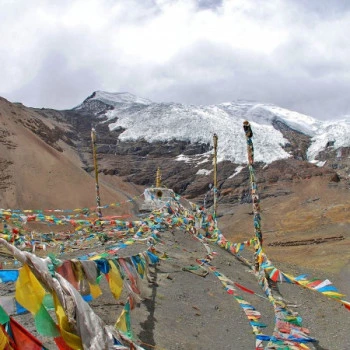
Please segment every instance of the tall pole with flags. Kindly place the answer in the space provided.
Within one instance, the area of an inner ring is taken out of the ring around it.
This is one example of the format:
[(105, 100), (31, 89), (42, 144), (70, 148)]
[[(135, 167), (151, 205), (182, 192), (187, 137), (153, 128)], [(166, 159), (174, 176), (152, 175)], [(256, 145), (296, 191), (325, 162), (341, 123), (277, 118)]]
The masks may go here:
[(214, 133), (213, 137), (214, 153), (213, 166), (214, 164), (214, 173), (213, 194), (213, 198), (214, 204), (213, 202), (214, 212), (214, 219), (218, 218), (217, 217), (217, 148), (218, 138), (217, 134)]
[(93, 153), (93, 157), (95, 176), (96, 191), (96, 195), (97, 213), (98, 217), (102, 217), (101, 205), (100, 200), (100, 193), (99, 189), (98, 172), (97, 156), (96, 147), (96, 132), (94, 128), (92, 128), (91, 131), (92, 149)]
[(252, 198), (254, 219), (255, 239), (255, 267), (258, 271), (260, 267), (259, 254), (261, 250), (263, 242), (263, 238), (261, 228), (260, 204), (260, 200), (253, 166), (254, 164), (254, 148), (252, 140), (253, 134), (249, 121), (243, 121), (243, 128), (245, 133), (247, 144), (248, 165), (250, 176), (251, 190), (251, 194)]

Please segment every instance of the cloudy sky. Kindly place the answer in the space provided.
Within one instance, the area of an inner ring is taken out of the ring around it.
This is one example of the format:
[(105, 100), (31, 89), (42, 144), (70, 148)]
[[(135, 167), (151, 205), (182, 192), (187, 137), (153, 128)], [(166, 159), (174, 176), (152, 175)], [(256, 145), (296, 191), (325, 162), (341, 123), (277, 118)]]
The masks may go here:
[(322, 119), (330, 119), (350, 114), (350, 0), (59, 0), (0, 0), (0, 96), (34, 107), (71, 108), (77, 105), (95, 90), (115, 92), (127, 91), (157, 102), (180, 102), (188, 104), (210, 104), (244, 99), (272, 103)]

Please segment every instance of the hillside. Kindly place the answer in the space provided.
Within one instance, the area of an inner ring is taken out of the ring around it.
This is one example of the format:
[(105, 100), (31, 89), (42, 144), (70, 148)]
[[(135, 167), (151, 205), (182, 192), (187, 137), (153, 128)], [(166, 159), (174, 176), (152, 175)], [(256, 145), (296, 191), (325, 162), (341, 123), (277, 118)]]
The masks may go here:
[[(242, 125), (244, 119), (252, 120), (256, 158), (256, 178), (261, 201), (262, 232), (264, 239), (264, 251), (278, 268), (295, 276), (305, 274), (333, 282), (343, 294), (350, 295), (349, 215), (350, 207), (346, 130), (348, 123), (320, 123), (312, 118), (271, 106), (244, 102), (202, 107), (155, 103), (132, 95), (96, 92), (74, 109), (65, 111), (29, 108), (0, 99), (0, 106), (0, 183), (2, 190), (0, 204), (1, 208), (41, 209), (94, 207), (96, 202), (90, 136), (91, 127), (96, 127), (102, 204), (125, 202), (155, 183), (156, 168), (161, 167), (163, 184), (199, 205), (205, 204), (211, 212), (212, 194), (208, 187), (212, 180), (212, 131), (219, 134), (219, 158), (218, 171), (219, 193), (218, 226), (227, 239), (236, 243), (251, 239), (254, 231), (249, 175), (246, 165), (246, 146)], [(132, 314), (133, 330), (145, 349), (250, 349), (254, 347), (254, 339), (249, 322), (237, 303), (233, 303), (213, 273), (204, 278), (186, 270), (204, 256), (206, 249), (182, 228), (178, 230), (171, 226), (163, 232), (160, 248), (169, 258), (152, 268), (153, 283), (143, 282), (142, 291), (145, 298)], [(294, 285), (282, 284), (273, 290), (296, 309), (317, 341), (310, 349), (347, 349), (350, 345), (346, 329), (350, 326), (347, 310), (332, 300)], [(215, 253), (213, 263), (219, 271), (259, 294), (259, 285), (248, 268), (233, 256), (213, 245)], [(115, 301), (109, 291), (108, 285), (103, 285), (104, 296), (91, 303), (94, 310), (106, 324), (112, 325), (122, 310), (123, 302)], [(274, 317), (270, 303), (259, 295), (243, 294), (244, 298), (261, 312), (269, 334), (273, 333)], [(132, 219), (146, 218), (147, 214), (137, 212), (143, 200), (139, 197), (134, 202), (110, 208), (108, 214), (127, 214)], [(71, 259), (89, 252), (108, 253), (114, 246), (93, 241), (88, 250), (67, 249), (60, 258)], [(137, 243), (119, 253), (126, 257), (146, 248)], [(19, 318), (26, 327), (35, 333), (31, 314)], [(2, 296), (13, 293), (14, 287), (10, 284), (0, 289)], [(40, 225), (39, 230), (46, 233), (53, 228)], [(252, 260), (252, 250), (245, 255)]]
[[(12, 104), (1, 98), (0, 103), (0, 150), (1, 154), (0, 163), (0, 183), (2, 194), (0, 200), (0, 207), (5, 208), (38, 209), (46, 209), (82, 207), (95, 207), (95, 183), (94, 178), (83, 170), (81, 162), (75, 150), (75, 139), (71, 126), (61, 119), (58, 112), (52, 111), (52, 118), (44, 118), (33, 110), (17, 104)], [(127, 199), (126, 194), (117, 191), (111, 186), (105, 186), (101, 183), (101, 196), (106, 203), (118, 202)], [(135, 194), (135, 187), (129, 187), (122, 181), (117, 187), (125, 191), (129, 195)]]

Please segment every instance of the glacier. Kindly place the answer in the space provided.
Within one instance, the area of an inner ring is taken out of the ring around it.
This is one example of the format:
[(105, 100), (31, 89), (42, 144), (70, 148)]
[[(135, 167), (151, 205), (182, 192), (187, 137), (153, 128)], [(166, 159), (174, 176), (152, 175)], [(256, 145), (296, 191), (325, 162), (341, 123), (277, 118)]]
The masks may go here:
[[(212, 144), (212, 137), (215, 132), (218, 136), (218, 161), (228, 160), (237, 164), (243, 164), (247, 163), (246, 154), (246, 143), (242, 125), (244, 120), (248, 120), (251, 124), (254, 135), (255, 161), (268, 164), (280, 159), (285, 159), (292, 156), (282, 148), (288, 141), (283, 137), (282, 133), (274, 128), (273, 123), (279, 120), (293, 129), (311, 137), (311, 144), (307, 153), (309, 161), (316, 162), (318, 154), (325, 149), (329, 141), (334, 141), (334, 148), (350, 147), (350, 118), (330, 121), (321, 121), (309, 116), (277, 106), (272, 104), (241, 100), (233, 102), (227, 102), (214, 105), (199, 106), (176, 103), (159, 103), (127, 93), (111, 93), (97, 90), (90, 99), (97, 100), (113, 107), (102, 116), (111, 131), (124, 129), (118, 138), (122, 141), (143, 139), (149, 142), (176, 140)], [(179, 158), (184, 161), (190, 161)]]

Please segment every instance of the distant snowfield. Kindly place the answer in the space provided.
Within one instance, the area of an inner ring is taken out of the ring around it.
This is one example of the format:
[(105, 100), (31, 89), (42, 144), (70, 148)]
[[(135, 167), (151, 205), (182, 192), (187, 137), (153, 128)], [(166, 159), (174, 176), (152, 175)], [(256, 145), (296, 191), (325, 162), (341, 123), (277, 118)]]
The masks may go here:
[[(100, 100), (115, 107), (106, 113), (107, 121), (110, 130), (126, 129), (118, 138), (124, 141), (144, 138), (147, 142), (177, 140), (212, 144), (212, 137), (215, 132), (218, 136), (218, 161), (228, 160), (238, 164), (243, 164), (247, 162), (246, 142), (242, 124), (244, 120), (248, 120), (251, 124), (254, 135), (255, 161), (269, 164), (276, 160), (291, 157), (282, 147), (288, 142), (283, 136), (282, 133), (274, 128), (272, 123), (279, 120), (294, 129), (312, 137), (312, 143), (308, 151), (308, 161), (314, 161), (319, 153), (324, 149), (329, 141), (334, 141), (334, 148), (350, 146), (350, 118), (329, 122), (320, 121), (308, 116), (269, 104), (264, 104), (247, 101), (230, 102), (206, 106), (196, 106), (173, 103), (153, 103), (149, 100), (140, 98), (130, 94), (97, 92), (94, 99)], [(187, 158), (177, 160), (189, 161)]]

